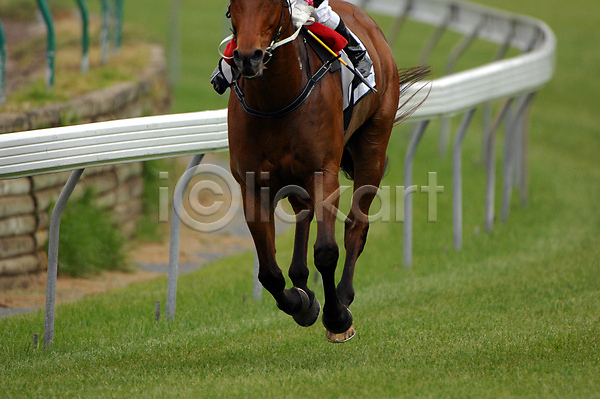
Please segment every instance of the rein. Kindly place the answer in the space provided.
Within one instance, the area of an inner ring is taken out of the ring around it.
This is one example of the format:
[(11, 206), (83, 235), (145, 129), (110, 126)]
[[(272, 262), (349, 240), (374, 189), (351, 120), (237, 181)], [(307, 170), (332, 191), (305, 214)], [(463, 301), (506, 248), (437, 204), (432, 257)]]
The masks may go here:
[[(243, 90), (238, 83), (238, 79), (234, 79), (233, 87), (237, 97), (246, 113), (252, 116), (264, 118), (275, 118), (282, 117), (298, 109), (308, 98), (316, 85), (327, 73), (331, 69), (334, 59), (326, 62), (309, 78), (301, 93), (290, 103), (286, 106), (276, 111), (268, 112), (255, 109), (251, 107), (247, 104)], [(266, 64), (271, 60), (273, 51), (279, 47), (292, 42), (297, 39), (303, 27), (298, 28), (294, 33), (285, 39), (279, 40), (283, 28), (284, 8), (291, 8), (290, 0), (282, 0), (282, 9), (281, 16), (278, 28), (271, 43), (265, 51), (265, 60), (262, 64)], [(234, 34), (223, 41), (219, 47), (224, 43), (234, 37)], [(287, 6), (283, 3), (287, 1)]]
[(296, 99), (286, 106), (276, 111), (268, 112), (262, 111), (252, 108), (247, 105), (243, 91), (239, 86), (237, 79), (234, 83), (234, 90), (245, 112), (252, 116), (266, 118), (276, 118), (284, 116), (294, 111), (304, 103), (310, 95), (315, 86), (327, 73), (332, 68), (332, 61), (328, 61), (322, 65), (309, 79), (303, 90)]

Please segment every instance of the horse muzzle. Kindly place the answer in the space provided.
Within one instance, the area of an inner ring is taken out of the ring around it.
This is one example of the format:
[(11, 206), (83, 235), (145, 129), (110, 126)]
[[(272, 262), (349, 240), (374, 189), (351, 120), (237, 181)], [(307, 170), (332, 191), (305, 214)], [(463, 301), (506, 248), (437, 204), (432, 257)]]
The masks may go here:
[(247, 55), (243, 54), (239, 50), (235, 49), (233, 53), (233, 60), (237, 67), (241, 72), (242, 76), (247, 79), (252, 79), (261, 77), (263, 72), (264, 64), (265, 52), (259, 49), (256, 50)]

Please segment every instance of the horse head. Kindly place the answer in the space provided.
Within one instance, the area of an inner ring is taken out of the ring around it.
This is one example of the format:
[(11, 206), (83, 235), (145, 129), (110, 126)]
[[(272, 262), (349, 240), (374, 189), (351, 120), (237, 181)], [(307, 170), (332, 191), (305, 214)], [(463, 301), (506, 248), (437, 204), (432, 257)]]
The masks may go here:
[(271, 58), (271, 53), (284, 30), (288, 28), (291, 24), (289, 0), (230, 0), (229, 13), (231, 17), (233, 35), (238, 47), (233, 51), (233, 61), (243, 77), (249, 79), (261, 77), (266, 63)]

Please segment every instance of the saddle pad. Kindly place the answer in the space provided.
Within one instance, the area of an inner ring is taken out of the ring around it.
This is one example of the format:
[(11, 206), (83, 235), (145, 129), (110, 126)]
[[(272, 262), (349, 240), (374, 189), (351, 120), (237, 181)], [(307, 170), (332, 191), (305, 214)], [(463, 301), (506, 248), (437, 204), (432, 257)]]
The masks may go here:
[[(341, 82), (343, 93), (344, 131), (347, 130), (353, 113), (354, 106), (362, 100), (370, 91), (369, 87), (351, 71), (339, 63), (340, 67), (333, 67), (330, 72), (335, 72), (341, 68)], [(328, 52), (318, 43), (307, 34), (303, 33), (305, 39), (323, 62), (331, 60), (334, 56)], [(374, 68), (371, 66), (370, 74), (365, 79), (374, 89), (376, 85)], [(353, 65), (345, 52), (341, 50), (340, 58), (349, 65)], [(353, 34), (362, 49), (367, 49), (357, 36)], [(324, 30), (328, 30), (336, 34), (338, 33), (329, 28), (323, 26)], [(368, 50), (365, 56), (370, 60), (370, 56)], [(307, 24), (305, 28), (309, 27)], [(322, 37), (321, 40), (325, 41)]]
[[(370, 92), (369, 87), (358, 78), (347, 68), (344, 66), (341, 68), (342, 72), (342, 82), (344, 97), (344, 111), (351, 105), (354, 106), (367, 94)], [(370, 75), (365, 78), (365, 79), (374, 89), (376, 85), (374, 69), (372, 65), (371, 68)], [(345, 52), (342, 52), (341, 59), (350, 65), (353, 65)], [(370, 59), (368, 52), (365, 56)]]

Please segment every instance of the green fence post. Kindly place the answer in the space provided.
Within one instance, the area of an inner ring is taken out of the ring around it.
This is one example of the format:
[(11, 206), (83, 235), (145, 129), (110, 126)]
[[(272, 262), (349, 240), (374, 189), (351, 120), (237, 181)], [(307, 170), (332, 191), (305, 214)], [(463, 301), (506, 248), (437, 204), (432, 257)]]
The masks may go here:
[(123, 0), (114, 0), (114, 47), (113, 51), (116, 53), (120, 51), (122, 44), (123, 17)]
[(47, 43), (46, 84), (47, 88), (51, 89), (54, 85), (55, 69), (55, 36), (54, 27), (51, 14), (46, 0), (37, 0), (40, 9), (46, 25), (47, 29)]
[(101, 60), (102, 64), (106, 64), (108, 62), (109, 54), (110, 24), (110, 11), (109, 0), (102, 0), (102, 18), (101, 41)]
[(82, 52), (81, 71), (86, 73), (89, 69), (89, 15), (87, 7), (85, 0), (77, 0), (78, 5), (80, 10), (82, 22)]
[(168, 60), (169, 64), (168, 72), (169, 70), (169, 79), (171, 84), (175, 84), (179, 81), (180, 65), (180, 18), (181, 0), (171, 0), (169, 30), (168, 35), (168, 41), (169, 55)]
[(4, 32), (1, 21), (0, 22), (0, 104), (5, 104), (6, 100), (6, 42)]

